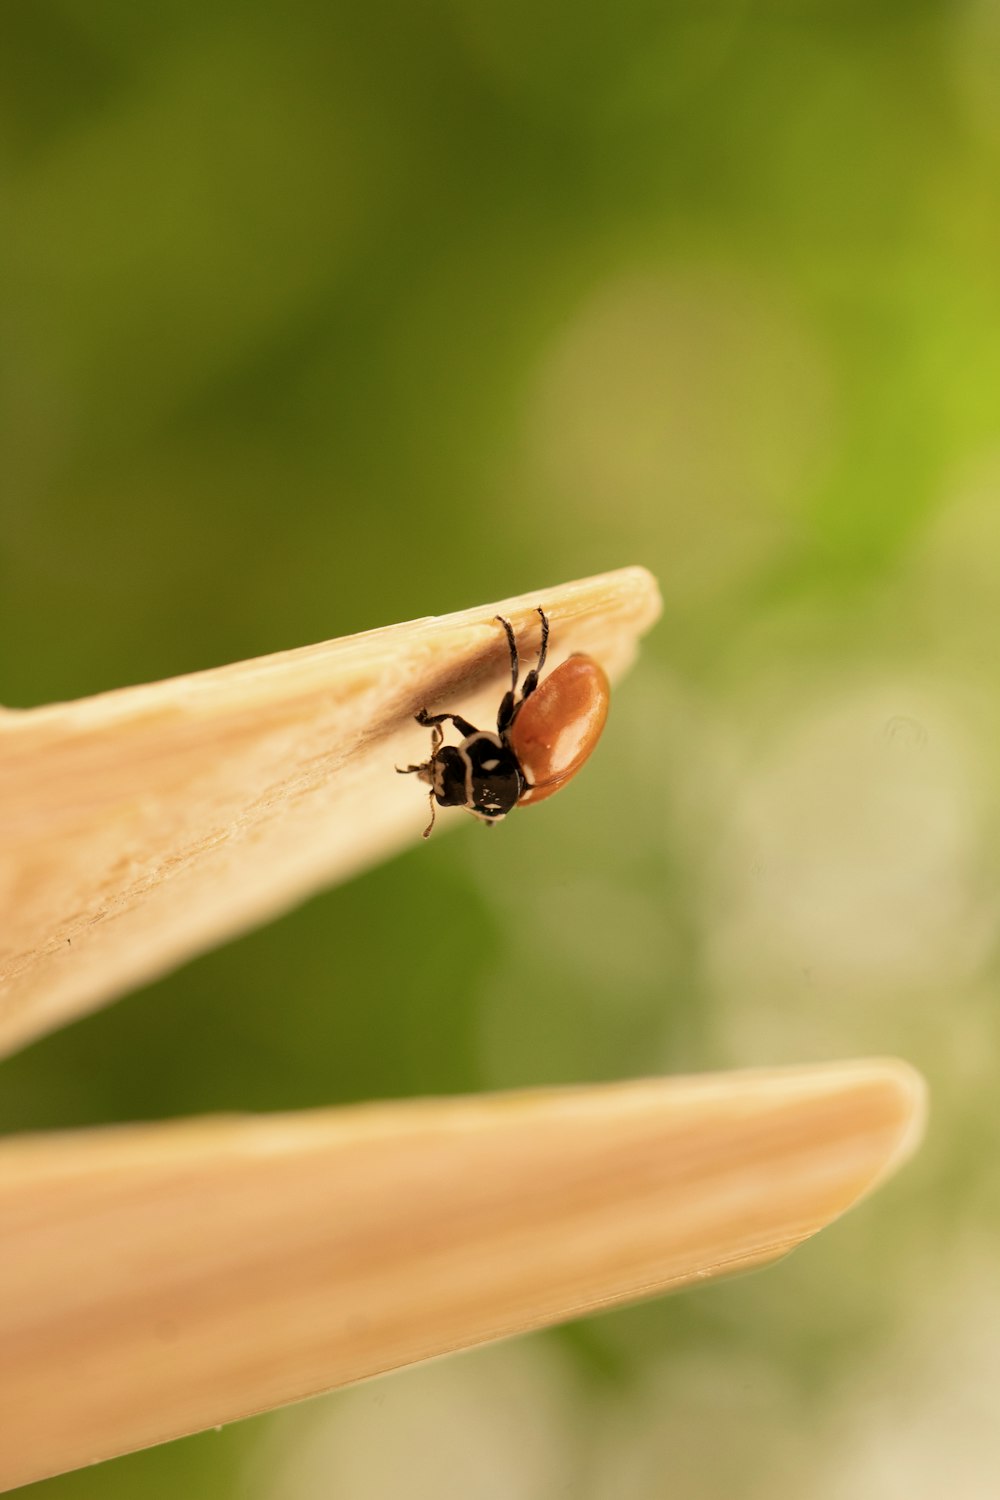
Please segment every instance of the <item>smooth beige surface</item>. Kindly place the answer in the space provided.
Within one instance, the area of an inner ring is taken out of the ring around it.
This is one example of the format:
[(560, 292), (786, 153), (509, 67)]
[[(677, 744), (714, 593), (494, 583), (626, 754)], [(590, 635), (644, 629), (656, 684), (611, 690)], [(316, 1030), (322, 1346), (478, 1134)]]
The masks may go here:
[(0, 1486), (9, 1487), (318, 1392), (420, 1359), (774, 1259), (837, 1216), (905, 1155), (920, 1133), (921, 1081), (901, 1062), (872, 1062), (463, 1100), (389, 1104), (294, 1116), (204, 1120), (17, 1139), (0, 1147)]
[(397, 777), (392, 767), (427, 757), (429, 736), (411, 721), (420, 706), (454, 708), (488, 725), (509, 680), (509, 657), (496, 612), (509, 615), (532, 665), (540, 628), (534, 606), (542, 604), (552, 619), (550, 664), (577, 650), (592, 654), (614, 678), (626, 667), (660, 607), (656, 583), (646, 571), (635, 567), (440, 618), (425, 619), (189, 676), (26, 712), (0, 711), (0, 1052), (7, 1051), (280, 911), (325, 883), (343, 878), (417, 838), (427, 821), (427, 797), (414, 778)]

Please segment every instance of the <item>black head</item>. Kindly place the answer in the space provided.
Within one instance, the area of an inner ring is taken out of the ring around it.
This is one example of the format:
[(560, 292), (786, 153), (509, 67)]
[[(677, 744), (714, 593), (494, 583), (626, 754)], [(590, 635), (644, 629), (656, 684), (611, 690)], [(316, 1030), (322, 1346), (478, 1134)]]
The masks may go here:
[(501, 736), (481, 731), (466, 739), (458, 749), (466, 771), (463, 804), (476, 815), (488, 821), (494, 821), (507, 815), (516, 805), (524, 786), (519, 764), (513, 752)]

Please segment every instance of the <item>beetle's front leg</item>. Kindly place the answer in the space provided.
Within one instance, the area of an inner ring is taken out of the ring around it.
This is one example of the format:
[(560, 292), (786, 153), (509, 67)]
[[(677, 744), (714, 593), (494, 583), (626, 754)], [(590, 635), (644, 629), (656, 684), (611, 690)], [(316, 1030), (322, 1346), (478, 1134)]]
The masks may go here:
[(478, 729), (459, 715), (447, 712), (431, 716), (426, 709), (420, 709), (415, 716), (416, 721), (424, 727), (434, 728), (450, 720), (464, 737), (477, 734)]

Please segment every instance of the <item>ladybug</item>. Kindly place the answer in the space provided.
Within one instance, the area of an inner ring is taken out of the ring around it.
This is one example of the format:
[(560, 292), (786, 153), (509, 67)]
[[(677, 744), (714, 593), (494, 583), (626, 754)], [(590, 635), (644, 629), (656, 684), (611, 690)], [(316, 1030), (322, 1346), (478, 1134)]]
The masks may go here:
[[(429, 837), (435, 822), (436, 805), (461, 806), (491, 826), (506, 816), (515, 806), (538, 802), (562, 788), (576, 773), (593, 750), (606, 722), (610, 690), (605, 672), (593, 659), (581, 654), (571, 655), (540, 684), (547, 653), (550, 622), (539, 606), (542, 632), (537, 666), (526, 674), (518, 697), (519, 659), (515, 635), (509, 619), (499, 615), (494, 618), (505, 630), (510, 654), (511, 686), (500, 703), (496, 732), (481, 730), (453, 712), (432, 715), (422, 708), (415, 716), (418, 723), (432, 729), (431, 756), (425, 763), (395, 769), (401, 774), (415, 774), (430, 787), (431, 820), (422, 837)], [(460, 745), (445, 745), (442, 724), (449, 719), (464, 737)]]

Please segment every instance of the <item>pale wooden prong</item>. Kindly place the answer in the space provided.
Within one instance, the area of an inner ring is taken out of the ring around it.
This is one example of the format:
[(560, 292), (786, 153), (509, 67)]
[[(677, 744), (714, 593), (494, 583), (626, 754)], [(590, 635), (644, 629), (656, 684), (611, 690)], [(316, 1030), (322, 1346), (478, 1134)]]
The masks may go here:
[(177, 1122), (12, 1140), (0, 1147), (0, 1486), (7, 1488), (269, 1408), (421, 1359), (774, 1260), (835, 1218), (901, 1160), (919, 1137), (923, 1094), (919, 1078), (901, 1062), (876, 1061), (464, 1100), (387, 1104), (302, 1115)]
[(624, 670), (660, 608), (655, 582), (644, 569), (631, 568), (437, 618), (430, 618), (86, 700), (21, 712), (0, 710), (0, 1053), (11, 1050), (242, 930), (271, 917), (325, 883), (344, 878), (421, 836), (427, 804), (393, 768), (424, 756), (426, 744), (410, 717), (419, 707), (440, 703), (494, 719), (509, 667), (507, 643), (493, 617), (502, 611), (527, 642), (537, 639), (540, 603), (551, 618), (555, 655), (586, 650), (614, 676)]

